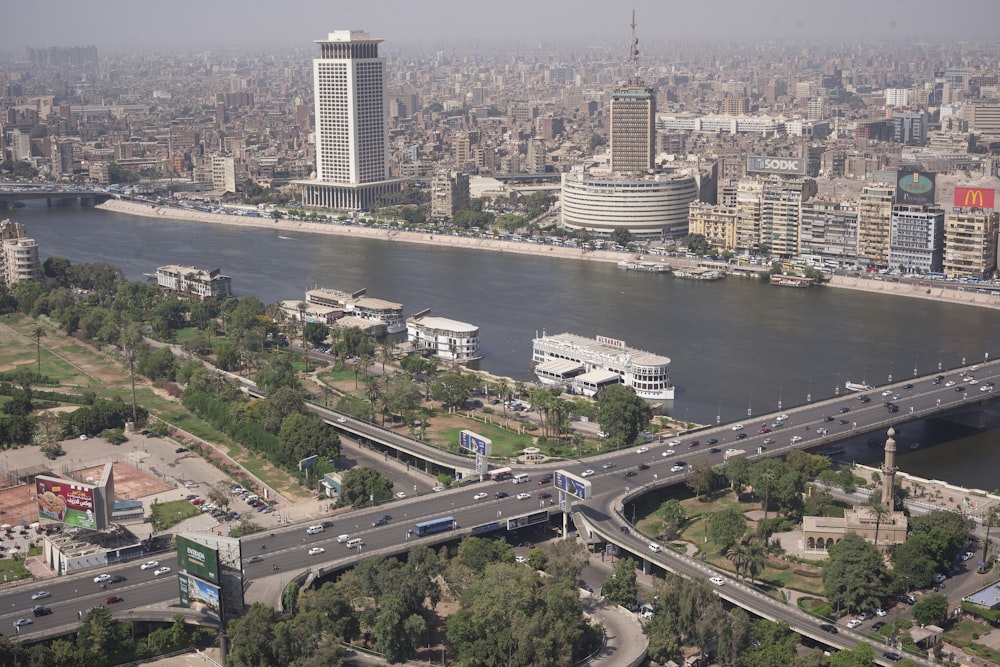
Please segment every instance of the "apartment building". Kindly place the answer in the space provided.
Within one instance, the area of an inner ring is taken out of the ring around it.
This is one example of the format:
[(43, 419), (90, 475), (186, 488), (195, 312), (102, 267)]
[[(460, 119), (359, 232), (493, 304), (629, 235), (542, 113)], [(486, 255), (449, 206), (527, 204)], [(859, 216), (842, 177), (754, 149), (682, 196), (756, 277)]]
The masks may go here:
[(158, 267), (156, 275), (157, 284), (161, 289), (197, 297), (202, 300), (221, 299), (232, 295), (231, 284), (231, 278), (221, 274), (221, 269), (217, 268), (211, 271), (207, 271), (198, 268), (175, 265), (166, 265)]
[(24, 280), (39, 280), (42, 276), (38, 251), (39, 247), (36, 241), (26, 236), (26, 227), (22, 224), (6, 219), (0, 221), (0, 284), (10, 286), (17, 282)]
[(469, 207), (469, 178), (467, 174), (456, 171), (441, 170), (436, 172), (431, 184), (431, 218), (440, 220), (453, 218), (457, 212)]
[(933, 207), (919, 206), (895, 205), (892, 209), (890, 223), (890, 237), (888, 266), (892, 268), (901, 267), (907, 273), (934, 271), (941, 271), (944, 248), (944, 211)]
[(987, 209), (972, 209), (947, 213), (945, 217), (943, 271), (949, 277), (982, 279), (993, 275), (997, 272), (998, 250), (998, 228), (1000, 228), (1000, 213)]
[(891, 219), (895, 190), (893, 186), (880, 184), (870, 184), (864, 186), (858, 202), (858, 258), (862, 263), (882, 267), (888, 266), (889, 258), (890, 233)]

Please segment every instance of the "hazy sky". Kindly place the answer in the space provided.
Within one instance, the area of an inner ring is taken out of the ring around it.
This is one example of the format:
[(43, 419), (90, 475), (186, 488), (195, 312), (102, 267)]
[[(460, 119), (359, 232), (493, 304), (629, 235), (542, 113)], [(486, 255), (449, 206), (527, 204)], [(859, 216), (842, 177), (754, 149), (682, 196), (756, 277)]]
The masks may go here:
[(1000, 0), (635, 0), (630, 4), (606, 0), (283, 0), (265, 2), (258, 0), (90, 0), (15, 1), (3, 11), (5, 25), (0, 50), (22, 52), (25, 46), (96, 46), (107, 54), (126, 50), (257, 45), (287, 48), (306, 46), (336, 29), (364, 29), (390, 44), (447, 47), (456, 45), (509, 43), (555, 45), (596, 43), (606, 45), (627, 41), (631, 8), (636, 10), (641, 45), (683, 40), (788, 38), (796, 41), (815, 39), (985, 39), (993, 36), (1000, 19)]

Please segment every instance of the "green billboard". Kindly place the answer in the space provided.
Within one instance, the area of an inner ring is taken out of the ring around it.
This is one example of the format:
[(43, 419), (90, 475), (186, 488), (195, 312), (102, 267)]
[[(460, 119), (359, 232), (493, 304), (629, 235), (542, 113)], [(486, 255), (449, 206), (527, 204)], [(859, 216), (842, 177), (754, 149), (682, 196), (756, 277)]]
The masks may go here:
[(218, 550), (201, 544), (183, 536), (177, 536), (176, 540), (178, 564), (181, 569), (194, 576), (213, 583), (218, 584), (220, 580), (219, 575), (219, 565)]

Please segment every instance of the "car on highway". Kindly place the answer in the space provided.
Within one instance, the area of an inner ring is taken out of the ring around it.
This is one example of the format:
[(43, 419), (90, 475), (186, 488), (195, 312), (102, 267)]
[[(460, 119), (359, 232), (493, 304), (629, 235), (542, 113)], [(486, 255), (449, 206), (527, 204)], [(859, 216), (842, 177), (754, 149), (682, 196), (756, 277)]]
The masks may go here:
[(803, 437), (796, 435), (791, 438), (791, 443), (796, 443), (802, 441)]
[(662, 549), (662, 548), (659, 544), (655, 543), (649, 543), (648, 547), (651, 551), (655, 553), (659, 553)]
[(508, 493), (503, 491), (499, 491), (494, 494), (495, 499), (501, 499), (506, 498), (510, 495)]
[(907, 390), (912, 389), (914, 385), (911, 383), (906, 383), (908, 384), (904, 384), (902, 388), (905, 390)]
[(666, 457), (671, 456), (675, 454), (675, 450), (671, 449), (667, 449), (663, 451), (661, 455), (662, 457)]
[(786, 414), (782, 414), (774, 418), (779, 422), (787, 420), (790, 417)]
[(891, 395), (894, 392), (891, 390), (886, 390), (881, 393), (882, 398), (883, 397), (886, 397)]
[(483, 499), (488, 498), (488, 493), (484, 492), (479, 492), (474, 495), (474, 500), (481, 500)]
[(523, 500), (531, 498), (531, 494), (526, 492), (521, 492), (523, 493), (518, 493), (516, 497), (517, 500)]
[(765, 445), (773, 444), (777, 441), (773, 438), (764, 438), (763, 443)]
[(105, 604), (109, 605), (119, 603), (124, 601), (122, 597), (116, 595), (112, 595), (105, 599)]
[(836, 626), (826, 623), (818, 625), (820, 629), (827, 632), (831, 634), (838, 634), (838, 630)]
[(342, 534), (337, 537), (337, 542), (340, 543), (344, 543), (348, 542), (351, 538), (348, 534)]
[(837, 422), (841, 425), (846, 425), (850, 423), (849, 420), (845, 419), (841, 419)]
[(956, 386), (955, 389), (956, 392), (961, 392), (965, 391), (965, 387), (963, 386)]
[(737, 441), (738, 440), (746, 439), (748, 437), (746, 433), (738, 433), (736, 437)]
[(901, 660), (903, 656), (901, 654), (894, 652), (883, 652), (883, 657), (888, 660), (893, 662), (897, 662)]
[(706, 442), (707, 445), (714, 445), (719, 443), (718, 439), (714, 438), (709, 438)]
[(551, 498), (551, 493), (545, 492), (540, 492), (542, 493), (538, 493), (536, 497), (540, 500), (543, 500)]
[(762, 426), (759, 430), (758, 432), (761, 434), (769, 433), (771, 432), (771, 428), (766, 426)]
[(389, 515), (383, 515), (376, 518), (372, 523), (372, 527), (377, 527), (382, 526), (387, 524), (389, 520)]
[(679, 463), (673, 465), (670, 469), (670, 471), (675, 473), (678, 472), (685, 470), (685, 466)]
[(171, 572), (171, 568), (168, 566), (164, 566), (159, 568), (154, 571), (154, 576), (160, 576)]
[(606, 470), (609, 469), (616, 467), (616, 463), (611, 461), (610, 461), (603, 463), (601, 467)]
[(824, 417), (824, 421), (827, 422), (831, 422), (835, 421), (835, 418), (829, 415)]
[(630, 471), (625, 471), (622, 475), (623, 478), (627, 479), (637, 475), (637, 474), (639, 474), (632, 470), (628, 470)]
[(399, 499), (404, 499), (407, 497), (405, 492), (401, 491), (395, 494), (396, 498)]
[(850, 408), (846, 406), (839, 408), (839, 413), (842, 414), (846, 413), (850, 411)]
[(432, 487), (432, 492), (441, 492), (445, 490), (445, 487), (441, 486), (436, 486)]
[(957, 384), (954, 380), (950, 380), (945, 383), (946, 388), (947, 387), (951, 387), (956, 385)]
[(668, 447), (675, 447), (680, 446), (681, 442), (678, 438), (667, 443)]
[(827, 435), (829, 431), (825, 428), (818, 428), (816, 431), (817, 434), (822, 435)]
[(25, 618), (21, 617), (23, 618), (19, 618), (13, 622), (14, 627), (19, 627), (32, 624), (33, 620), (29, 618)]
[(342, 424), (347, 422), (347, 420), (346, 418), (341, 416), (336, 419), (337, 423), (341, 423)]
[(112, 578), (111, 575), (105, 573), (97, 576), (93, 579), (94, 583), (105, 583), (110, 582)]
[(246, 562), (249, 564), (260, 562), (264, 560), (264, 557), (260, 555), (253, 555), (248, 558), (247, 558)]
[(541, 485), (548, 484), (552, 482), (552, 476), (550, 475), (547, 475), (540, 477), (537, 482), (537, 484)]
[(741, 424), (736, 424), (731, 427), (731, 430), (736, 431), (742, 430), (745, 427)]
[(709, 579), (710, 583), (717, 586), (721, 586), (725, 585), (725, 581), (722, 577), (718, 576), (714, 576)]
[(688, 443), (688, 447), (696, 447), (700, 445), (700, 441), (698, 440), (693, 440)]
[(636, 453), (641, 454), (647, 453), (649, 450), (649, 448), (645, 446), (641, 447), (639, 447), (636, 451)]
[(582, 477), (589, 477), (595, 474), (595, 471), (591, 469), (584, 470), (581, 474)]
[(52, 614), (53, 612), (51, 608), (43, 605), (37, 605), (32, 608), (33, 615), (36, 617), (39, 617)]
[(321, 554), (325, 552), (325, 548), (316, 546), (318, 547), (313, 547), (308, 550), (308, 555), (317, 555)]
[(649, 465), (645, 463), (641, 463), (636, 466), (637, 471), (638, 470), (645, 470), (649, 469)]
[(43, 590), (35, 593), (31, 596), (31, 600), (37, 600), (47, 598), (51, 596), (50, 592)]
[(858, 627), (862, 625), (862, 621), (856, 618), (849, 621), (846, 624), (849, 629), (853, 629)]
[(158, 567), (159, 563), (157, 560), (151, 560), (141, 564), (141, 570), (145, 570), (154, 568)]

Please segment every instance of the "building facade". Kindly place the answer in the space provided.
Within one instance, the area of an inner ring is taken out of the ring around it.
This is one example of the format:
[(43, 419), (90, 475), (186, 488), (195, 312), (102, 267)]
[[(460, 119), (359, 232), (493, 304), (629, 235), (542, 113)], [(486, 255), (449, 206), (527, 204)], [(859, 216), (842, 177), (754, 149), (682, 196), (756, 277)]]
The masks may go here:
[(623, 175), (644, 173), (653, 168), (656, 148), (655, 139), (655, 94), (652, 88), (641, 85), (625, 85), (617, 89), (611, 94), (610, 115), (610, 148), (612, 172)]
[(736, 249), (736, 235), (738, 216), (736, 208), (709, 204), (695, 201), (689, 205), (688, 233), (704, 236), (711, 247), (723, 251), (728, 250), (732, 251)]
[(453, 218), (455, 213), (469, 207), (469, 178), (467, 174), (455, 171), (440, 170), (436, 172), (431, 184), (431, 218), (440, 220)]
[(949, 213), (945, 216), (943, 270), (947, 277), (983, 279), (996, 274), (998, 258), (998, 227), (1000, 227), (1000, 212), (986, 209), (970, 209)]
[(317, 40), (322, 55), (313, 61), (314, 102), (315, 108), (316, 180), (299, 182), (307, 205), (338, 209), (363, 210), (370, 208), (380, 196), (392, 194), (399, 189), (399, 181), (389, 180), (388, 151), (388, 128), (386, 115), (384, 59), (377, 54), (380, 41), (363, 31), (341, 30), (329, 34), (327, 40)]
[(802, 256), (810, 255), (822, 258), (825, 263), (840, 265), (853, 265), (857, 256), (857, 211), (853, 203), (846, 203), (822, 200), (814, 200), (802, 204), (802, 215), (799, 233), (799, 251)]
[(871, 184), (863, 187), (858, 203), (858, 260), (874, 266), (884, 267), (888, 265), (889, 255), (891, 217), (894, 197), (894, 187), (880, 184)]
[(944, 224), (945, 216), (943, 210), (920, 206), (895, 205), (892, 209), (890, 225), (890, 242), (888, 266), (892, 268), (902, 267), (903, 272), (909, 273), (940, 272), (942, 268), (944, 245)]
[(10, 286), (17, 282), (24, 280), (40, 280), (42, 275), (37, 242), (33, 239), (27, 238), (25, 226), (21, 223), (14, 222), (10, 220), (0, 220), (0, 284)]

